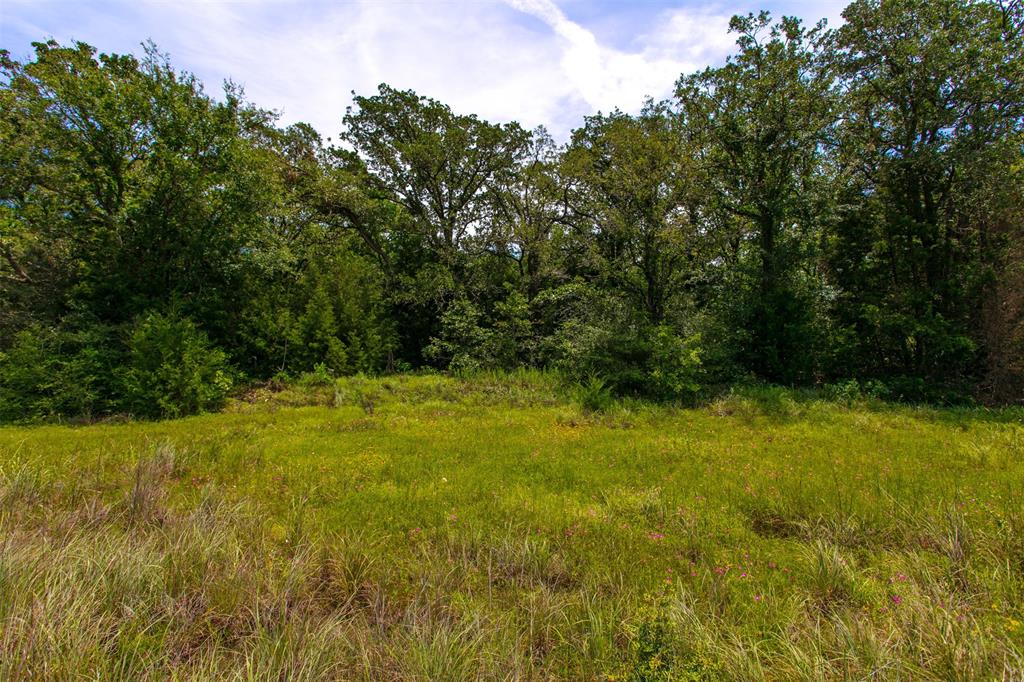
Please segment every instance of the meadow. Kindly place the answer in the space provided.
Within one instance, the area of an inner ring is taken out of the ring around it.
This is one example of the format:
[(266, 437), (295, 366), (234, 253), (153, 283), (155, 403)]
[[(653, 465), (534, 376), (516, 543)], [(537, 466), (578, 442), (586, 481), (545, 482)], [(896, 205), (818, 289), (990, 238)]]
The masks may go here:
[(623, 401), (591, 413), (549, 374), (523, 373), (462, 379), (436, 375), (346, 379), (324, 385), (257, 389), (219, 413), (166, 421), (0, 427), (0, 679), (415, 679), (816, 680), (821, 679), (1024, 680), (1024, 421), (1021, 410), (913, 408), (768, 388), (737, 389), (692, 410)]

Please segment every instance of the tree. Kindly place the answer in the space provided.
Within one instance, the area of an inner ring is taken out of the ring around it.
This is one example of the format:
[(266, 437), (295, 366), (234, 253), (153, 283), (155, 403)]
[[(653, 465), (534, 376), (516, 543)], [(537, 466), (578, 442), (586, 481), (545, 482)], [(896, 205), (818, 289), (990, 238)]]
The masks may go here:
[(809, 302), (802, 297), (799, 276), (814, 276), (798, 271), (812, 263), (807, 252), (818, 227), (813, 212), (814, 187), (824, 151), (825, 134), (832, 120), (830, 79), (813, 51), (824, 30), (821, 24), (808, 32), (796, 18), (786, 17), (774, 25), (768, 13), (733, 17), (729, 28), (738, 35), (739, 52), (724, 65), (679, 79), (676, 90), (684, 130), (697, 161), (701, 191), (708, 198), (703, 213), (721, 218), (727, 232), (723, 241), (732, 246), (721, 261), (713, 262), (721, 288), (719, 296), (729, 298), (733, 312), (725, 327), (746, 332), (746, 338), (731, 337), (726, 343), (745, 368), (766, 379), (789, 381), (807, 377)]
[(533, 132), (527, 150), (514, 173), (506, 175), (508, 183), (498, 187), (494, 195), (497, 201), (496, 224), (490, 231), (490, 241), (495, 252), (514, 258), (518, 266), (520, 280), (525, 281), (525, 290), (528, 303), (537, 297), (552, 274), (555, 233), (567, 224), (567, 182), (560, 172), (560, 153), (548, 131), (542, 127)]
[(344, 137), (364, 159), (375, 184), (408, 212), (415, 228), (439, 261), (451, 266), (457, 262), (457, 254), (476, 230), (481, 229), (492, 207), (488, 197), (489, 183), (498, 175), (512, 171), (527, 142), (527, 135), (517, 124), (499, 125), (483, 121), (472, 115), (459, 115), (438, 101), (381, 85), (376, 96), (355, 96), (355, 107), (346, 112)]
[(619, 112), (587, 118), (585, 126), (575, 132), (564, 161), (567, 176), (579, 181), (568, 199), (578, 228), (593, 247), (599, 263), (599, 276), (609, 285), (626, 293), (645, 314), (650, 323), (659, 324), (664, 321), (672, 304), (694, 271), (698, 242), (691, 177), (679, 130), (665, 105), (649, 103), (639, 116), (633, 117)]
[(991, 266), (1001, 249), (993, 231), (1005, 193), (1020, 185), (1008, 180), (1007, 171), (1020, 157), (1020, 133), (1024, 119), (1024, 56), (1019, 17), (996, 3), (961, 0), (857, 0), (843, 12), (847, 22), (834, 35), (834, 61), (845, 94), (845, 115), (839, 128), (842, 160), (849, 173), (850, 195), (857, 198), (839, 224), (832, 262), (848, 301), (847, 319), (864, 341), (865, 370), (876, 374), (887, 371), (931, 381), (955, 381), (975, 372), (979, 303), (992, 278)]
[(35, 61), (24, 65), (2, 56), (6, 126), (16, 131), (17, 144), (4, 156), (2, 256), (10, 269), (3, 278), (4, 298), (11, 300), (10, 288), (44, 287), (51, 302), (49, 315), (57, 317), (82, 308), (102, 323), (121, 324), (150, 308), (178, 302), (217, 339), (226, 338), (226, 312), (244, 270), (257, 265), (254, 256), (265, 239), (275, 197), (267, 152), (252, 136), (269, 124), (269, 115), (244, 104), (237, 89), (228, 86), (223, 103), (209, 98), (193, 75), (177, 73), (155, 48), (147, 45), (142, 61), (130, 56), (99, 54), (83, 42), (67, 48), (53, 42), (36, 44)]

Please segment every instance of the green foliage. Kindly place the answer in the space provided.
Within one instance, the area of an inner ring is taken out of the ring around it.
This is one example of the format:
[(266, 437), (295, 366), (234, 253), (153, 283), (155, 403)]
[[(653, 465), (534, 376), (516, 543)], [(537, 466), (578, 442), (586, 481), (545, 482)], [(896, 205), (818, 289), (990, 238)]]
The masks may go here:
[(598, 376), (615, 394), (637, 396), (662, 401), (691, 401), (700, 390), (703, 377), (699, 335), (683, 336), (666, 324), (649, 326), (626, 301), (588, 292), (575, 302), (578, 306), (545, 342), (547, 352), (555, 358), (554, 363), (568, 376), (580, 381)]
[(452, 302), (441, 316), (439, 335), (433, 339), (424, 351), (426, 357), (454, 371), (474, 370), (493, 366), (494, 357), (487, 350), (494, 332), (481, 326), (481, 311), (467, 298), (459, 298)]
[(224, 353), (211, 345), (207, 337), (190, 319), (173, 314), (150, 313), (137, 320), (128, 343), (128, 358), (125, 366), (120, 372), (124, 395), (123, 404), (126, 411), (142, 417), (176, 417), (216, 409), (223, 404), (232, 385), (231, 372)]
[(493, 334), (490, 338), (488, 350), (494, 358), (496, 367), (507, 369), (536, 364), (536, 341), (532, 319), (532, 312), (526, 296), (518, 291), (512, 290), (505, 299), (496, 302), (494, 306)]
[(687, 280), (692, 277), (698, 249), (704, 244), (697, 237), (693, 174), (683, 136), (666, 105), (649, 102), (638, 117), (617, 113), (587, 117), (584, 127), (576, 130), (563, 162), (571, 193), (570, 206), (580, 217), (581, 228), (591, 235), (587, 248), (597, 264), (599, 283), (628, 297), (652, 324), (661, 324), (671, 312)]
[(321, 362), (315, 364), (312, 371), (302, 373), (297, 380), (297, 384), (302, 387), (306, 387), (329, 386), (334, 384), (335, 380), (335, 376), (326, 363)]
[(271, 157), (243, 132), (266, 125), (267, 115), (247, 107), (230, 88), (221, 103), (206, 95), (196, 77), (175, 71), (164, 56), (148, 45), (143, 57), (101, 54), (82, 42), (69, 47), (37, 42), (35, 60), (23, 65), (4, 57), (0, 65), (19, 139), (32, 157), (32, 172), (21, 171), (3, 190), (4, 205), (14, 208), (11, 225), (16, 231), (18, 269), (24, 273), (14, 285), (26, 290), (45, 288), (57, 307), (75, 304), (106, 323), (124, 323), (148, 309), (177, 301), (219, 337), (226, 334), (225, 311), (264, 242), (273, 200)]
[(25, 421), (59, 417), (89, 417), (106, 411), (112, 399), (111, 368), (119, 358), (109, 332), (100, 328), (92, 328), (81, 331), (55, 330), (34, 326), (17, 332), (9, 349), (0, 353), (0, 421)]
[(544, 130), (487, 122), (429, 97), (383, 85), (346, 110), (340, 147), (302, 123), (281, 127), (274, 113), (254, 106), (231, 84), (216, 98), (149, 44), (137, 56), (105, 54), (86, 44), (39, 43), (24, 63), (0, 50), (0, 360), (3, 420), (101, 415), (124, 408), (163, 415), (218, 402), (198, 389), (156, 400), (157, 385), (123, 381), (136, 357), (123, 330), (154, 310), (177, 310), (244, 380), (261, 381), (284, 374), (340, 377), (433, 367), (463, 373), (534, 368), (558, 370), (576, 383), (598, 376), (613, 394), (686, 404), (707, 385), (752, 381), (826, 389), (845, 403), (873, 394), (871, 382), (883, 382), (891, 399), (951, 403), (1018, 400), (1024, 381), (1024, 286), (1021, 272), (1024, 214), (1024, 4), (988, 0), (853, 0), (836, 29), (760, 12), (731, 19), (736, 48), (724, 64), (679, 76), (672, 99), (585, 118), (562, 147)]
[(592, 413), (604, 412), (611, 408), (615, 401), (614, 395), (604, 379), (597, 377), (591, 377), (577, 387), (576, 392), (576, 399), (585, 412)]
[(289, 271), (278, 274), (282, 281), (254, 293), (249, 306), (244, 310), (241, 334), (249, 359), (256, 364), (254, 373), (268, 375), (268, 370), (302, 372), (312, 370), (317, 363), (324, 363), (337, 375), (356, 372), (377, 372), (384, 369), (395, 346), (394, 321), (389, 318), (379, 274), (370, 260), (340, 244), (336, 252), (327, 257), (319, 256), (300, 274)]
[(511, 171), (527, 142), (527, 134), (515, 123), (504, 125), (491, 124), (472, 115), (458, 115), (441, 102), (381, 84), (377, 95), (355, 97), (355, 107), (347, 110), (345, 139), (366, 157), (374, 182), (407, 209), (414, 231), (423, 238), (435, 258), (450, 266), (457, 264), (459, 248), (471, 239), (471, 227), (482, 219), (489, 208), (488, 183)]
[(683, 679), (673, 674), (674, 661), (673, 642), (673, 626), (668, 616), (665, 601), (648, 598), (648, 602), (639, 609), (629, 629), (633, 662), (627, 678), (630, 682), (670, 682), (677, 679)]
[(1013, 193), (1020, 197), (1020, 186), (1009, 171), (1021, 154), (1018, 136), (1024, 122), (1024, 38), (1020, 30), (1020, 8), (993, 2), (856, 0), (844, 11), (845, 24), (835, 31), (832, 59), (845, 93), (845, 107), (858, 115), (843, 118), (837, 129), (841, 155), (858, 171), (837, 182), (844, 209), (838, 215), (829, 257), (846, 300), (836, 315), (854, 330), (859, 343), (853, 349), (865, 374), (915, 377), (934, 387), (951, 388), (975, 371), (983, 334), (979, 328), (994, 256), (989, 225), (1005, 221)]
[(826, 385), (823, 390), (823, 394), (827, 399), (848, 405), (852, 405), (867, 400), (878, 400), (886, 398), (890, 393), (890, 389), (883, 382), (876, 380), (871, 380), (862, 384), (855, 378)]
[(312, 365), (324, 366), (333, 371), (338, 372), (344, 371), (348, 364), (346, 352), (342, 342), (338, 337), (338, 328), (334, 315), (332, 302), (322, 281), (316, 281), (303, 313), (297, 320), (294, 339), (295, 349), (295, 364), (300, 367)]
[(684, 123), (701, 161), (695, 169), (697, 185), (712, 198), (705, 204), (721, 239), (720, 267), (709, 268), (709, 282), (718, 286), (712, 308), (727, 334), (735, 330), (743, 336), (725, 341), (725, 351), (747, 371), (772, 381), (806, 381), (810, 373), (801, 366), (809, 356), (807, 330), (809, 300), (799, 289), (800, 266), (809, 261), (820, 224), (817, 192), (828, 130), (834, 115), (835, 104), (828, 70), (822, 68), (816, 48), (823, 38), (821, 26), (806, 30), (796, 18), (787, 17), (773, 24), (768, 12), (733, 17), (729, 27), (737, 36), (738, 52), (723, 66), (680, 78), (676, 92)]
[(650, 333), (650, 354), (647, 365), (648, 394), (663, 400), (691, 399), (701, 390), (701, 352), (699, 335), (683, 338), (664, 325), (656, 326)]

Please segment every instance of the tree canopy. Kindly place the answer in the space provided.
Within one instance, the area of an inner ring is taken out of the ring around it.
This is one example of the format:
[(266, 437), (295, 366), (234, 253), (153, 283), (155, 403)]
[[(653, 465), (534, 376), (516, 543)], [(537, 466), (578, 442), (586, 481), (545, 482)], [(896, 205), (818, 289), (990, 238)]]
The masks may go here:
[(1024, 16), (1020, 3), (961, 0), (854, 0), (835, 29), (762, 13), (733, 17), (736, 51), (724, 64), (679, 76), (672, 99), (647, 102), (636, 115), (617, 110), (587, 117), (562, 146), (544, 130), (489, 122), (413, 92), (381, 85), (375, 94), (355, 95), (336, 146), (303, 123), (286, 127), (229, 83), (215, 96), (148, 43), (138, 56), (103, 54), (87, 44), (36, 43), (34, 59), (23, 63), (0, 51), (0, 419), (107, 414), (167, 415), (212, 408), (236, 385), (314, 372), (338, 374), (414, 369), (552, 367), (580, 380), (597, 376), (615, 391), (665, 400), (691, 400), (705, 387), (752, 379), (806, 386), (853, 380), (898, 400), (1021, 401), (1024, 396)]

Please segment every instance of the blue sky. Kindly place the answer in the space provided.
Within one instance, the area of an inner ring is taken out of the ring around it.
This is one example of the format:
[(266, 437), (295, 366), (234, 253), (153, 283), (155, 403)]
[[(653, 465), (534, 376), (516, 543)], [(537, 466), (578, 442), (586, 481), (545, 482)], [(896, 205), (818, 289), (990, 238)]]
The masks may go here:
[(0, 45), (21, 59), (31, 54), (31, 41), (52, 37), (60, 41), (83, 40), (106, 52), (138, 52), (140, 42), (151, 38), (178, 68), (196, 73), (213, 93), (227, 77), (243, 85), (250, 100), (281, 112), (282, 122), (309, 121), (324, 135), (336, 135), (352, 92), (371, 93), (381, 81), (440, 99), (461, 112), (472, 112), (494, 121), (516, 120), (528, 127), (545, 124), (561, 139), (588, 114), (615, 108), (637, 111), (646, 96), (667, 97), (678, 75), (722, 62), (733, 46), (726, 30), (730, 15), (763, 9), (798, 16), (811, 23), (823, 17), (836, 25), (846, 1), (735, 0), (731, 2), (572, 0), (302, 0), (0, 0)]

